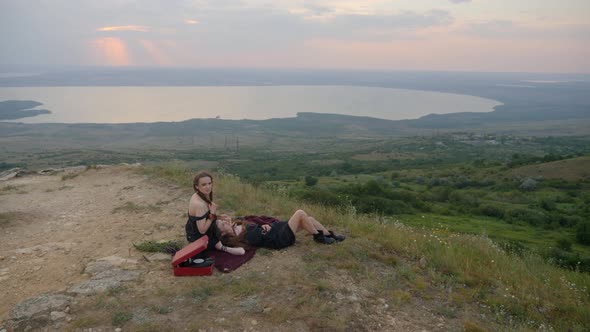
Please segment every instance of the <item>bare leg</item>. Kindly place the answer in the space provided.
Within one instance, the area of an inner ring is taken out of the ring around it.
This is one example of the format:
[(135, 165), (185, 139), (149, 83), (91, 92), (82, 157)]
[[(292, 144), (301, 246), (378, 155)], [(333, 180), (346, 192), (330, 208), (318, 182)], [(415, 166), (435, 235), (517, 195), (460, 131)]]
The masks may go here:
[(329, 230), (328, 230), (320, 223), (314, 218), (313, 217), (309, 217), (310, 221), (311, 221), (315, 228), (315, 229), (320, 230), (325, 234), (329, 234)]
[(309, 216), (302, 210), (297, 210), (288, 221), (288, 224), (294, 234), (302, 229), (306, 230), (310, 234), (317, 234), (318, 232), (314, 224)]

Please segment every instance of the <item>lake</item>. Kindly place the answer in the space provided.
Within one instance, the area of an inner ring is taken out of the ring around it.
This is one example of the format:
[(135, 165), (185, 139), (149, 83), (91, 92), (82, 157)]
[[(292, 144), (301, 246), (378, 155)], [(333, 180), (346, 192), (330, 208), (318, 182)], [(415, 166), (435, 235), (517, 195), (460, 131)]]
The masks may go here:
[(0, 100), (33, 100), (45, 104), (37, 108), (50, 110), (52, 114), (19, 119), (13, 121), (28, 123), (105, 123), (168, 122), (181, 121), (194, 118), (249, 119), (255, 120), (293, 117), (299, 112), (327, 113), (373, 117), (392, 120), (413, 119), (432, 113), (440, 114), (462, 112), (491, 112), (494, 106), (501, 105), (498, 101), (473, 96), (425, 91), (369, 87), (345, 86), (227, 86), (189, 87), (183, 86), (139, 87), (16, 87), (0, 88)]

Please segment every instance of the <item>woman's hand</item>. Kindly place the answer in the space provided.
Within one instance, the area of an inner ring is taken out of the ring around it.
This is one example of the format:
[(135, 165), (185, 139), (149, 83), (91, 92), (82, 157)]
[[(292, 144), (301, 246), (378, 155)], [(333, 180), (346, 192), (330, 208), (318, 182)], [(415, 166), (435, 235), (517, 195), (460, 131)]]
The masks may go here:
[(216, 214), (217, 206), (217, 204), (213, 202), (212, 203), (208, 205), (210, 213), (215, 214)]
[(235, 255), (244, 255), (245, 253), (245, 249), (240, 247), (236, 248), (235, 249)]
[(262, 225), (261, 227), (265, 232), (269, 232), (272, 229), (270, 225), (266, 224)]

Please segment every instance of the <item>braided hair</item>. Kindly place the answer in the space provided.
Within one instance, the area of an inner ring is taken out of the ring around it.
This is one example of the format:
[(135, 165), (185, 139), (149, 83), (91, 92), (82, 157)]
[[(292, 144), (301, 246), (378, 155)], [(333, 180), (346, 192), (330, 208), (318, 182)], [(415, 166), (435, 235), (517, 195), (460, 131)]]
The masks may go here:
[(207, 204), (212, 204), (213, 198), (213, 191), (211, 191), (211, 192), (208, 196), (198, 190), (199, 181), (202, 177), (203, 178), (209, 177), (213, 182), (213, 178), (210, 173), (209, 173), (205, 171), (201, 171), (194, 177), (193, 184), (193, 188), (199, 197), (204, 200)]

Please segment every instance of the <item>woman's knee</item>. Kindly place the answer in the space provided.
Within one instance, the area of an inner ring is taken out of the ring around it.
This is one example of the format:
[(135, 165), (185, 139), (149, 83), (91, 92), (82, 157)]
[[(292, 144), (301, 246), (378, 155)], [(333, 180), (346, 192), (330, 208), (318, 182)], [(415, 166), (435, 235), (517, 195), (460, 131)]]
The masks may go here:
[(296, 216), (300, 218), (303, 218), (308, 217), (307, 213), (304, 211), (300, 209), (296, 211), (295, 210), (294, 216)]

